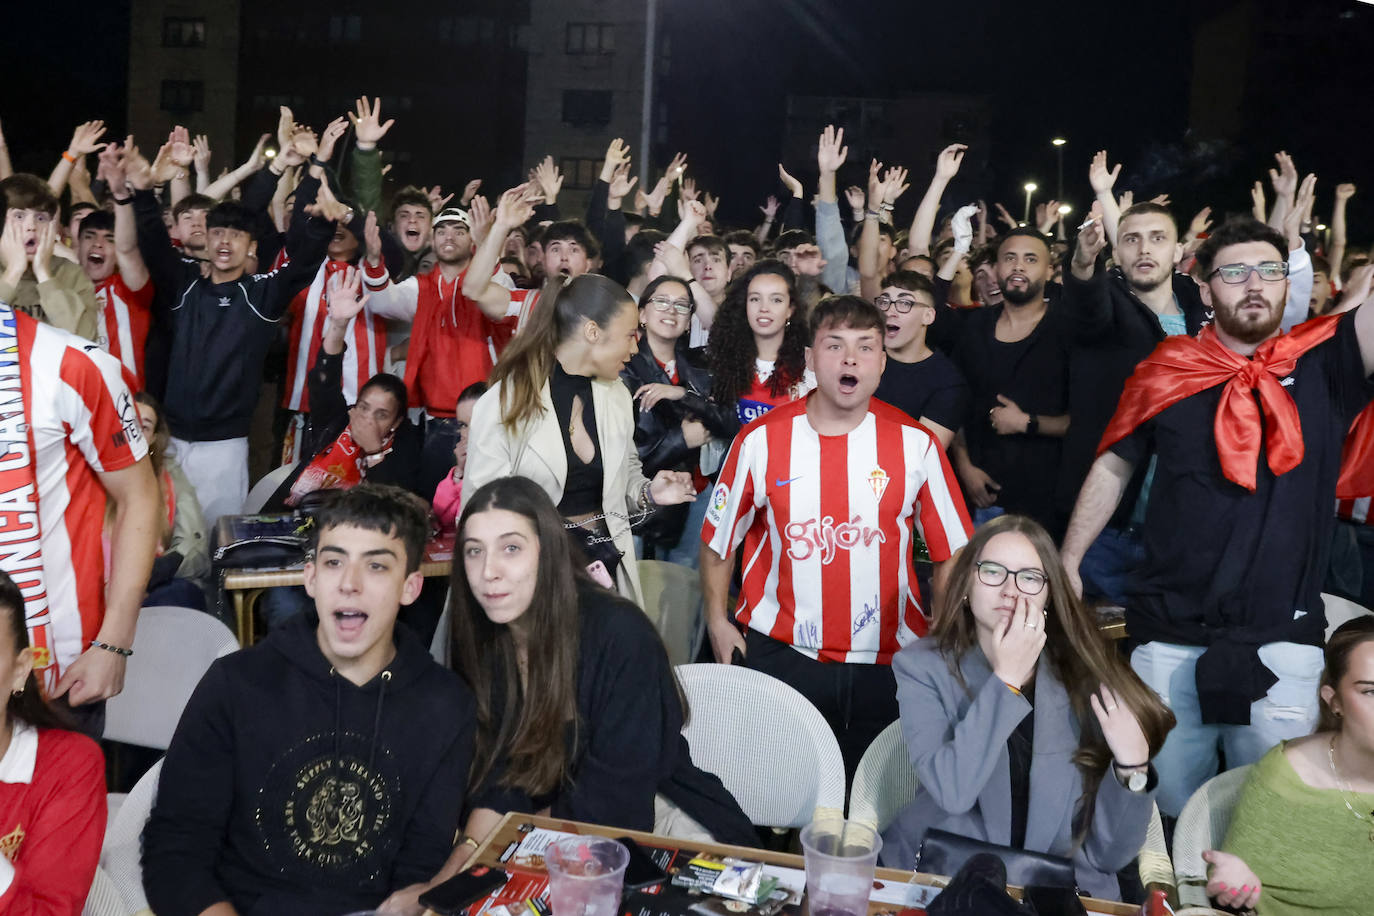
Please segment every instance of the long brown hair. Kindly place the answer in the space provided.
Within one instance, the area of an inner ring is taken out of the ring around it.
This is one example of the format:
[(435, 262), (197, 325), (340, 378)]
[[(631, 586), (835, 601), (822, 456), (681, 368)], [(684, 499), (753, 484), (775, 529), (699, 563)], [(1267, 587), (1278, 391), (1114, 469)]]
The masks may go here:
[[(1346, 622), (1334, 631), (1324, 647), (1325, 663), (1319, 687), (1328, 687), (1338, 691), (1340, 682), (1348, 672), (1351, 655), (1361, 645), (1367, 642), (1374, 642), (1374, 616), (1362, 615)], [(1320, 705), (1317, 731), (1341, 731), (1342, 719), (1333, 712), (1329, 703), (1323, 700)]]
[[(167, 483), (164, 479), (168, 451), (171, 437), (170, 428), (160, 403), (154, 396), (146, 391), (140, 391), (134, 395), (135, 402), (150, 407), (156, 416), (153, 432), (148, 438), (148, 453), (159, 494), (159, 507), (165, 506), (168, 495), (166, 491)], [(174, 525), (168, 520), (166, 511), (158, 511), (159, 543), (163, 548), (170, 546)], [(115, 507), (113, 500), (108, 500), (107, 515), (111, 521)]]
[[(469, 784), (475, 789), (485, 781), (498, 761), (507, 760), (502, 784), (537, 795), (552, 791), (567, 778), (570, 766), (566, 738), (569, 727), (577, 728), (576, 686), (580, 632), (579, 585), (595, 587), (574, 558), (563, 520), (545, 491), (523, 476), (493, 479), (475, 492), (458, 521), (450, 595), (454, 668), (468, 683), (477, 699), (477, 743)], [(540, 548), (534, 600), (521, 618), (529, 623), (526, 650), (527, 683), (521, 684), (516, 646), (508, 625), (492, 623), (474, 595), (463, 563), (463, 531), (473, 514), (494, 509), (508, 510), (527, 519), (534, 529)], [(495, 709), (493, 687), (499, 683), (505, 701)]]
[(501, 383), (501, 424), (512, 434), (524, 422), (535, 419), (541, 412), (541, 389), (551, 376), (555, 350), (559, 344), (573, 337), (589, 319), (603, 329), (608, 327), (624, 307), (634, 308), (634, 300), (623, 287), (606, 277), (594, 274), (586, 274), (564, 282), (561, 276), (552, 277), (545, 285), (527, 325), (506, 347), (490, 376), (492, 384)]
[[(9, 695), (7, 702), (7, 714), (11, 723), (18, 720), (37, 728), (76, 728), (75, 723), (56, 708), (48, 704), (43, 695), (35, 675), (31, 669), (21, 693)], [(30, 647), (25, 616), (25, 602), (20, 590), (8, 574), (0, 569), (0, 615), (7, 619), (2, 625), (10, 630), (13, 651), (17, 653)], [(3, 689), (10, 689), (7, 683)]]
[(1175, 724), (1175, 717), (1154, 691), (1144, 684), (1099, 630), (1093, 614), (1075, 592), (1068, 579), (1056, 547), (1044, 528), (1028, 517), (1005, 514), (979, 527), (955, 560), (939, 603), (930, 635), (959, 683), (965, 684), (958, 664), (965, 654), (977, 646), (976, 624), (967, 600), (976, 578), (976, 564), (989, 541), (1001, 533), (1020, 533), (1034, 546), (1048, 579), (1045, 656), (1066, 692), (1080, 729), (1079, 747), (1073, 758), (1082, 778), (1083, 792), (1075, 818), (1075, 840), (1080, 843), (1091, 827), (1096, 793), (1112, 758), (1089, 700), (1101, 684), (1107, 684), (1133, 713), (1147, 738), (1151, 759), (1162, 748), (1165, 738)]
[(805, 376), (805, 349), (810, 343), (806, 323), (802, 318), (804, 309), (799, 298), (795, 273), (780, 260), (766, 259), (758, 262), (731, 282), (713, 323), (711, 344), (708, 351), (714, 398), (718, 404), (733, 404), (753, 385), (756, 371), (757, 343), (747, 315), (748, 292), (752, 280), (761, 275), (775, 275), (785, 282), (793, 311), (785, 326), (773, 373), (769, 381), (769, 394), (776, 398)]

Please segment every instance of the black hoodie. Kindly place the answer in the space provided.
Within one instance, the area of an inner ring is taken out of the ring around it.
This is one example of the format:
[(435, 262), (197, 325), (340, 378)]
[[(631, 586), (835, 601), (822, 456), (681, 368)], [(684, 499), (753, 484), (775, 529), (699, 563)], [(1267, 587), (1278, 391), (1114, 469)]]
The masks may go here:
[(472, 694), (457, 676), (436, 664), (416, 638), (403, 627), (395, 628), (396, 656), (383, 672), (362, 688), (335, 673), (316, 643), (317, 617), (312, 609), (271, 634), (263, 643), (216, 661), (195, 690), (178, 725), (164, 761), (156, 802), (143, 836), (143, 880), (151, 908), (161, 916), (193, 916), (218, 901), (230, 901), (241, 916), (330, 916), (375, 908), (390, 892), (433, 877), (449, 855), (458, 830), (473, 748), (475, 711)]

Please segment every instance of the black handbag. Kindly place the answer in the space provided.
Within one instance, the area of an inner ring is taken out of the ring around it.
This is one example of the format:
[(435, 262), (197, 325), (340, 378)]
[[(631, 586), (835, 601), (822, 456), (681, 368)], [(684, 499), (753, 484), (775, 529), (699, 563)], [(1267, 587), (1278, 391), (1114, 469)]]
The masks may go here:
[(310, 541), (309, 530), (314, 521), (308, 516), (292, 513), (220, 516), (212, 531), (212, 558), (215, 569), (283, 568), (299, 565), (304, 562)]
[(1077, 889), (1073, 862), (1068, 858), (999, 845), (966, 837), (952, 832), (932, 828), (925, 833), (914, 870), (927, 874), (946, 876), (955, 875), (970, 858), (980, 853), (990, 853), (1000, 859), (1006, 867), (1008, 883), (1020, 887), (1037, 886)]

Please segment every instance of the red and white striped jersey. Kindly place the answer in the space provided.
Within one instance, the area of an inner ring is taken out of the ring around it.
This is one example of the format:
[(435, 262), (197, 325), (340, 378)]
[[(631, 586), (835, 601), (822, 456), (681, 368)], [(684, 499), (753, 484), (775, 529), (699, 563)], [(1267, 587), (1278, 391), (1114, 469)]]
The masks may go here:
[(742, 430), (735, 440), (711, 495), (702, 532), (703, 544), (724, 559), (743, 542), (743, 579), (736, 617), (741, 623), (824, 661), (888, 664), (902, 645), (927, 633), (927, 620), (921, 608), (913, 558), (913, 532), (918, 526), (933, 561), (947, 560), (972, 534), (969, 517), (949, 462), (935, 437), (907, 415), (881, 402), (871, 400), (867, 416), (846, 436), (820, 436), (807, 418), (807, 397), (775, 408)]
[(153, 284), (148, 279), (139, 290), (131, 290), (117, 270), (95, 287), (95, 296), (102, 316), (98, 339), (101, 348), (117, 359), (136, 380), (137, 387), (141, 390), (145, 384), (144, 371), (144, 355), (151, 322), (151, 311), (154, 292)]
[[(292, 317), (288, 340), (289, 351), (282, 406), (295, 411), (309, 411), (307, 375), (316, 358), (328, 318), (326, 287), (329, 277), (350, 266), (347, 262), (327, 259), (320, 267), (310, 286), (295, 296), (290, 307)], [(385, 369), (386, 345), (386, 324), (365, 307), (349, 324), (345, 331), (346, 348), (343, 355), (342, 387), (345, 401), (350, 404), (356, 402), (358, 391), (375, 375)]]
[[(140, 430), (138, 415), (119, 363), (84, 340), (16, 314), (21, 354), (28, 350), (25, 392), (31, 433), (41, 529), (42, 560), (55, 645), (47, 646), (64, 671), (97, 635), (105, 610), (102, 540), (106, 496), (97, 474), (129, 467), (147, 454), (147, 443)], [(7, 400), (19, 392), (2, 392), (0, 396)]]

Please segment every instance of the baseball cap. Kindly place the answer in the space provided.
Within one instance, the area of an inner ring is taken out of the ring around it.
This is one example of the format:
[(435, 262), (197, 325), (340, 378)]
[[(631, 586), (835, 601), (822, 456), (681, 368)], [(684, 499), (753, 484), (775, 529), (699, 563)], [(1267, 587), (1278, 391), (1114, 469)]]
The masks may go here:
[(442, 224), (452, 222), (460, 222), (466, 227), (471, 228), (471, 224), (469, 216), (467, 212), (459, 208), (450, 207), (443, 210), (433, 217), (432, 228), (436, 228)]

